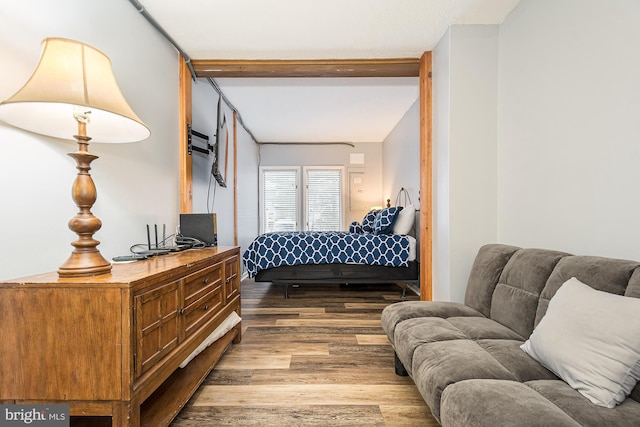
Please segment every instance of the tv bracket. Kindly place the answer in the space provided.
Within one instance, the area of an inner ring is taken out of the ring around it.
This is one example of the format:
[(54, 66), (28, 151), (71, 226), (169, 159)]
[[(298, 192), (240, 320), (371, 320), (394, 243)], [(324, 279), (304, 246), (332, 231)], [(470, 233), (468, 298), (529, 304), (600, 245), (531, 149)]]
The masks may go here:
[[(187, 141), (188, 155), (192, 155), (193, 151), (195, 151), (207, 155), (214, 150), (214, 146), (209, 143), (209, 136), (196, 131), (192, 129), (191, 125), (187, 125), (187, 134), (188, 136)], [(203, 148), (193, 145), (192, 141), (192, 137), (196, 137), (205, 141), (207, 148)]]

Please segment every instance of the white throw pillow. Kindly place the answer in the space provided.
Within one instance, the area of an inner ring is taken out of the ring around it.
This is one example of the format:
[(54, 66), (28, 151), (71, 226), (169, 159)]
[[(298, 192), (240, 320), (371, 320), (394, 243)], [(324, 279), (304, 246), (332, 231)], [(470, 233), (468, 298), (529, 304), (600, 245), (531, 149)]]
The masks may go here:
[(413, 226), (415, 218), (415, 209), (413, 205), (410, 205), (403, 208), (399, 213), (394, 223), (393, 228), (393, 234), (399, 234), (404, 235), (408, 234), (411, 230)]
[(630, 393), (640, 377), (640, 299), (622, 296), (596, 290), (573, 277), (564, 283), (551, 299), (546, 313), (530, 337), (521, 347), (528, 354), (557, 375), (596, 405), (612, 408), (623, 401)]

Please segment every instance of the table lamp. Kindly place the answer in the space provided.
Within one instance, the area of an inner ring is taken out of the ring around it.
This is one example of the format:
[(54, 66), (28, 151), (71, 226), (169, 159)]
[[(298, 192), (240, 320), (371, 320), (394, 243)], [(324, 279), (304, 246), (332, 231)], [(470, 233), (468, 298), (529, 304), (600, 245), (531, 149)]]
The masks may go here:
[[(0, 104), (0, 119), (22, 129), (49, 136), (66, 139), (75, 139), (79, 150), (68, 154), (76, 161), (78, 172), (72, 187), (72, 198), (80, 211), (69, 222), (69, 228), (78, 235), (78, 239), (71, 243), (74, 249), (70, 257), (58, 269), (59, 277), (79, 277), (105, 274), (111, 272), (111, 264), (102, 256), (97, 248), (100, 242), (92, 237), (101, 228), (102, 222), (90, 212), (97, 196), (95, 185), (89, 173), (91, 162), (99, 157), (88, 152), (89, 141), (119, 143), (139, 141), (147, 138), (150, 134), (149, 129), (135, 114), (125, 100), (118, 86), (112, 71), (110, 59), (101, 51), (77, 41), (60, 38), (48, 38), (42, 41), (42, 51), (39, 62), (30, 78), (18, 92)], [(91, 136), (86, 135), (90, 129)]]

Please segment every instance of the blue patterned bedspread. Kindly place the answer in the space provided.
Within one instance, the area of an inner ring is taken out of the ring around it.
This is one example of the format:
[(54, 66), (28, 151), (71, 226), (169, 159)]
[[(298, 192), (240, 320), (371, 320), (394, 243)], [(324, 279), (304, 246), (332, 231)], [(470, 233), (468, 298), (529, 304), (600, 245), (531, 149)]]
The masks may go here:
[(243, 261), (246, 265), (249, 277), (254, 277), (261, 270), (286, 265), (339, 263), (349, 263), (404, 267), (408, 266), (409, 254), (409, 239), (403, 235), (388, 235), (360, 234), (337, 231), (327, 232), (310, 232), (278, 232), (262, 234), (254, 240), (243, 254)]

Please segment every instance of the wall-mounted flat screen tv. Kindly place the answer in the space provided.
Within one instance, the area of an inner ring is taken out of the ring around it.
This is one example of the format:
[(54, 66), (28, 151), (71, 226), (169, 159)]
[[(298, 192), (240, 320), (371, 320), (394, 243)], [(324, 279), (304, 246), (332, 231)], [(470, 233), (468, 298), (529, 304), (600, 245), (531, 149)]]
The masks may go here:
[(217, 107), (217, 125), (215, 143), (213, 152), (214, 158), (211, 173), (221, 187), (226, 187), (227, 161), (228, 137), (228, 132), (225, 115), (221, 103), (221, 97), (219, 97)]

